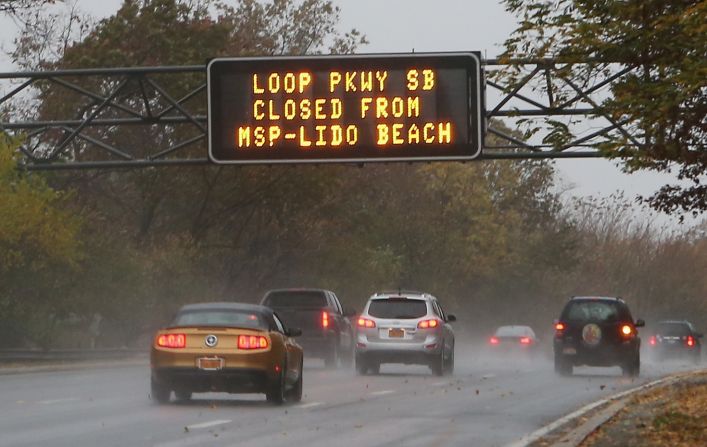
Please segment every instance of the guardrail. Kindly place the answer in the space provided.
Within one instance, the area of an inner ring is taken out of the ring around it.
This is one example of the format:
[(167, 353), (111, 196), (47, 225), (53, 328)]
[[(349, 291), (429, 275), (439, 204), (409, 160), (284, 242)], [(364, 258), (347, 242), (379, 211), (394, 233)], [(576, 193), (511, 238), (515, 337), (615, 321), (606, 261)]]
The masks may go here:
[(121, 359), (139, 356), (147, 356), (149, 350), (143, 349), (119, 348), (113, 348), (109, 349), (72, 349), (50, 350), (32, 350), (10, 349), (0, 350), (0, 364), (13, 362), (66, 361), (106, 360)]

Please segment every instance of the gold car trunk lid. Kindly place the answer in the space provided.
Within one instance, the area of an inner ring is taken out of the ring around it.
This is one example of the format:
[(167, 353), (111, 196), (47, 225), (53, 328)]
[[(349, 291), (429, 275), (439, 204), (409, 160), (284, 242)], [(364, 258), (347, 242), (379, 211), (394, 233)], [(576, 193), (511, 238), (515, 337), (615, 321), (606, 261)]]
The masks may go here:
[(186, 337), (186, 344), (185, 348), (188, 350), (199, 350), (205, 353), (234, 352), (253, 349), (253, 345), (261, 347), (266, 350), (270, 345), (270, 338), (267, 332), (253, 329), (237, 328), (200, 327), (196, 328), (172, 328), (168, 331), (183, 333)]

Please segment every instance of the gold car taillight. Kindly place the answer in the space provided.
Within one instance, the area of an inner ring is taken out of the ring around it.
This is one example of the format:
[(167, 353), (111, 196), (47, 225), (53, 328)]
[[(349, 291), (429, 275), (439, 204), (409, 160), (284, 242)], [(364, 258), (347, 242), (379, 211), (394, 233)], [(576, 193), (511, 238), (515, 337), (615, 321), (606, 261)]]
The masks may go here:
[(171, 334), (162, 334), (157, 337), (156, 343), (158, 347), (171, 348), (185, 348), (186, 344), (186, 334)]
[(266, 336), (258, 335), (239, 335), (237, 341), (237, 345), (238, 349), (248, 350), (265, 349), (269, 348), (269, 342)]

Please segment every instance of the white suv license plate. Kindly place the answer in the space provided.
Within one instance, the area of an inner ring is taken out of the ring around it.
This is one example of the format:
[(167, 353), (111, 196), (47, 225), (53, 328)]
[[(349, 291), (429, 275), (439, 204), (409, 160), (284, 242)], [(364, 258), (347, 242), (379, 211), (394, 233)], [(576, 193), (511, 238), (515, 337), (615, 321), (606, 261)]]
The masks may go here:
[(391, 338), (404, 338), (405, 334), (405, 330), (398, 328), (392, 328), (388, 330), (388, 337)]

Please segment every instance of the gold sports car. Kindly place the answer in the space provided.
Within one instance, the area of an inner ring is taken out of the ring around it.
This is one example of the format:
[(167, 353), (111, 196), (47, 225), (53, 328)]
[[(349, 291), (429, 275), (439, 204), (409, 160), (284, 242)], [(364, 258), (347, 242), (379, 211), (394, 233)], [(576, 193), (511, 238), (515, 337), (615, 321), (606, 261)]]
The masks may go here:
[(279, 404), (286, 402), (299, 402), (302, 396), (303, 350), (292, 338), (302, 333), (299, 329), (287, 329), (271, 309), (264, 306), (236, 303), (215, 302), (182, 306), (170, 326), (157, 332), (151, 351), (151, 398), (158, 403), (168, 403), (173, 390), (178, 400), (189, 400), (193, 392), (265, 393), (268, 401)]

